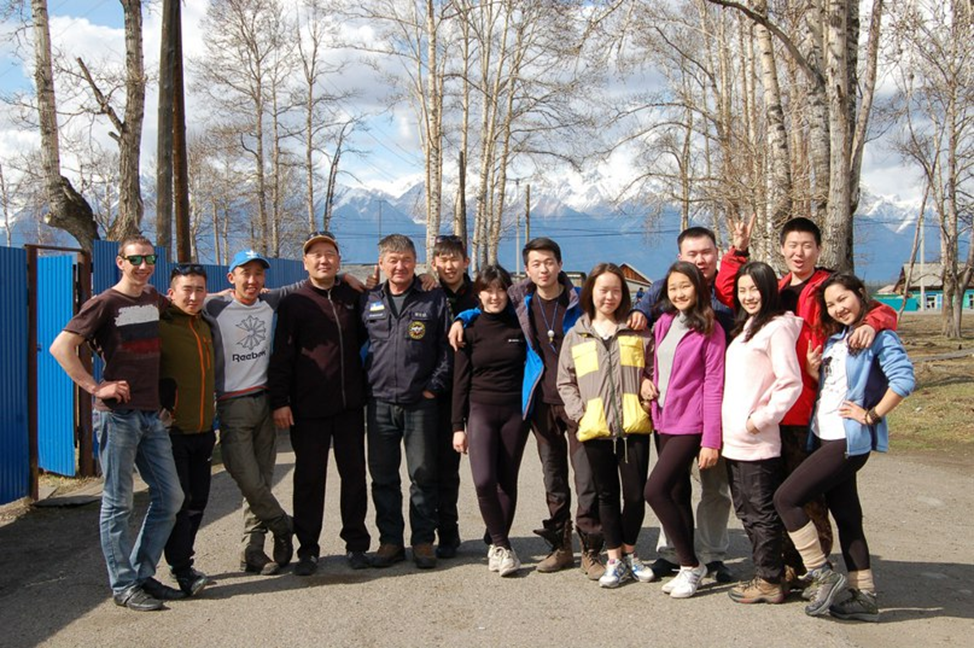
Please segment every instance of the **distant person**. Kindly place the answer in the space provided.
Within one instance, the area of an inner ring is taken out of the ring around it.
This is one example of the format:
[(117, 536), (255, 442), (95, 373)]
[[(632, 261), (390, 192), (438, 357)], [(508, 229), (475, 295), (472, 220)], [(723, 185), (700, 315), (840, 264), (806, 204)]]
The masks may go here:
[(614, 588), (634, 578), (647, 583), (654, 579), (653, 571), (642, 563), (636, 554), (636, 544), (645, 514), (644, 490), (649, 465), (649, 439), (653, 429), (647, 409), (639, 400), (642, 382), (650, 383), (652, 374), (652, 337), (648, 331), (634, 332), (625, 322), (631, 307), (630, 295), (622, 271), (612, 263), (602, 263), (593, 267), (585, 282), (579, 301), (584, 312), (566, 336), (559, 357), (558, 390), (565, 404), (565, 411), (577, 424), (577, 438), (582, 444), (590, 465), (598, 497), (600, 521), (608, 556), (604, 573), (598, 581), (602, 588)]
[(298, 541), (296, 575), (308, 576), (316, 572), (320, 554), (319, 538), (322, 530), (329, 451), (334, 448), (335, 460), (341, 481), (340, 491), (341, 537), (345, 542), (347, 562), (352, 569), (365, 569), (371, 565), (367, 553), (371, 539), (365, 523), (368, 500), (366, 478), (364, 404), (364, 373), (359, 351), (366, 338), (361, 318), (361, 294), (340, 276), (341, 256), (337, 240), (331, 232), (320, 231), (310, 234), (303, 246), (303, 262), (309, 278), (278, 304), (274, 346), (268, 372), (269, 396), (275, 425), (280, 429), (288, 429), (295, 456), (293, 499), (293, 524)]
[[(823, 281), (818, 297), (823, 332), (828, 336), (822, 355), (811, 360), (812, 370), (818, 374), (820, 386), (811, 422), (814, 452), (791, 473), (775, 494), (774, 503), (807, 571), (812, 593), (804, 612), (811, 616), (829, 614), (841, 619), (879, 621), (879, 611), (868, 546), (862, 524), (863, 514), (857, 488), (857, 473), (866, 463), (872, 451), (888, 451), (888, 416), (915, 388), (913, 367), (899, 338), (889, 330), (880, 331), (869, 347), (857, 352), (850, 347), (850, 336), (873, 305), (861, 280), (851, 274), (839, 273)], [(816, 527), (803, 508), (804, 503), (823, 494), (836, 523), (848, 577), (834, 571), (820, 541)]]
[(161, 355), (159, 388), (162, 407), (167, 415), (169, 436), (179, 481), (184, 495), (184, 500), (165, 548), (165, 555), (172, 575), (186, 596), (196, 596), (210, 583), (210, 579), (194, 567), (195, 541), (209, 499), (213, 451), (216, 439), (214, 428), (214, 346), (210, 324), (201, 316), (207, 294), (207, 276), (204, 266), (193, 263), (181, 263), (172, 269), (168, 294), (170, 305), (163, 313), (160, 321)]
[(372, 559), (373, 567), (385, 568), (405, 559), (400, 467), (403, 448), (411, 484), (409, 510), (413, 559), (417, 567), (428, 570), (438, 564), (433, 544), (438, 521), (438, 484), (437, 462), (438, 418), (437, 397), (448, 392), (452, 358), (446, 338), (449, 316), (446, 297), (440, 288), (424, 292), (415, 274), (416, 254), (414, 243), (407, 236), (392, 234), (379, 241), (379, 266), (387, 280), (363, 296), (362, 318), (368, 337), (365, 365), (369, 388), (367, 436), (368, 440), (367, 459), (372, 482), (372, 494), (381, 544)]
[(480, 271), (472, 289), (478, 296), (482, 314), (463, 332), (465, 345), (456, 352), (452, 409), (453, 447), (457, 453), (468, 453), (479, 507), (489, 535), (488, 569), (504, 577), (515, 575), (521, 569), (521, 561), (511, 544), (509, 535), (515, 514), (518, 492), (518, 476), (529, 427), (521, 416), (521, 392), (527, 343), (507, 293), (512, 284), (511, 276), (500, 265), (490, 265)]
[[(566, 413), (557, 386), (558, 359), (564, 337), (582, 314), (577, 291), (563, 270), (561, 248), (551, 238), (539, 237), (527, 242), (522, 251), (527, 278), (509, 289), (508, 296), (514, 307), (528, 346), (522, 392), (522, 417), (531, 422), (542, 466), (549, 516), (535, 532), (549, 543), (550, 553), (535, 567), (539, 573), (552, 573), (574, 565), (571, 516), (571, 490), (569, 484), (569, 461), (572, 465), (577, 496), (576, 522), (582, 550), (581, 566), (588, 579), (597, 580), (605, 573), (600, 556), (603, 540), (599, 523), (597, 495), (585, 451), (575, 435), (577, 425)], [(462, 333), (461, 322), (456, 322), (451, 331), (451, 344), (458, 347)], [(480, 313), (474, 311), (461, 315), (461, 320), (468, 322)]]
[[(817, 267), (822, 250), (822, 234), (817, 225), (806, 217), (796, 217), (786, 222), (779, 235), (780, 250), (789, 271), (778, 283), (783, 307), (804, 320), (810, 328), (810, 345), (812, 349), (821, 347), (825, 340), (821, 324), (822, 312), (818, 298), (823, 283), (833, 274), (833, 270)], [(780, 425), (782, 444), (783, 476), (787, 478), (808, 455), (809, 423), (818, 385), (803, 371), (803, 390), (798, 400), (785, 416)], [(749, 221), (730, 221), (733, 247), (723, 256), (715, 284), (716, 294), (726, 305), (733, 305), (734, 276), (749, 257), (748, 251), (754, 220), (753, 216)], [(852, 348), (861, 349), (870, 346), (877, 332), (884, 329), (896, 330), (896, 313), (886, 305), (873, 302), (862, 322), (851, 332), (849, 343)], [(828, 556), (833, 546), (832, 528), (824, 498), (817, 498), (806, 503), (805, 510), (818, 529), (820, 542)], [(801, 558), (786, 536), (785, 549), (788, 587), (804, 587), (805, 581), (797, 578), (805, 572)], [(805, 350), (799, 350), (799, 358), (804, 358)]]
[[(453, 398), (450, 390), (438, 397), (439, 414), (438, 423), (438, 466), (439, 478), (437, 544), (436, 553), (439, 558), (451, 558), (455, 556), (461, 541), (459, 530), (457, 505), (460, 485), (460, 454), (454, 451), (452, 417)], [(462, 239), (455, 235), (440, 235), (435, 238), (432, 256), (432, 266), (449, 305), (451, 321), (458, 313), (477, 307), (477, 293), (467, 272), (469, 261)], [(451, 376), (447, 382), (452, 391), (453, 383)]]
[[(253, 249), (245, 249), (233, 256), (227, 278), (233, 289), (231, 294), (214, 296), (206, 302), (205, 311), (212, 321), (216, 354), (216, 388), (222, 458), (227, 471), (237, 484), (244, 498), (244, 527), (239, 569), (264, 575), (275, 574), (290, 562), (293, 555), (293, 523), (272, 492), (274, 470), (277, 453), (277, 436), (268, 398), (268, 371), (276, 307), (288, 290), (282, 289), (264, 292), (266, 272), (270, 265), (266, 258)], [(267, 531), (273, 534), (273, 560), (266, 555), (264, 548)]]
[[(122, 275), (117, 284), (87, 301), (53, 342), (49, 350), (71, 379), (83, 390), (95, 398), (94, 429), (98, 441), (100, 466), (104, 479), (99, 522), (102, 551), (106, 561), (115, 604), (136, 611), (162, 610), (164, 601), (184, 598), (186, 593), (158, 582), (153, 576), (184, 499), (168, 433), (159, 418), (160, 312), (166, 303), (149, 284), (157, 258), (150, 240), (138, 235), (121, 241), (115, 262)], [(133, 477), (135, 467), (149, 487), (149, 504), (136, 538), (132, 539)], [(82, 364), (76, 350), (87, 341), (105, 362), (102, 381), (97, 381)]]
[(709, 567), (697, 558), (694, 546), (694, 528), (691, 502), (690, 465), (696, 463), (702, 475), (717, 465), (721, 442), (721, 406), (724, 376), (725, 333), (717, 321), (708, 296), (709, 290), (703, 275), (695, 265), (686, 261), (678, 261), (672, 265), (663, 283), (667, 291), (660, 296), (656, 309), (660, 314), (653, 328), (654, 345), (653, 382), (643, 384), (642, 397), (652, 401), (652, 412), (659, 456), (645, 487), (645, 496), (675, 549), (679, 563), (679, 571), (674, 579), (663, 585), (662, 590), (673, 598), (689, 598), (695, 594)]
[(804, 362), (808, 339), (808, 325), (781, 306), (775, 273), (766, 263), (753, 261), (742, 266), (737, 275), (734, 303), (737, 317), (725, 358), (725, 375), (722, 408), (722, 454), (726, 462), (736, 512), (751, 543), (755, 575), (751, 580), (741, 582), (728, 592), (732, 600), (741, 603), (781, 603), (785, 600), (782, 543), (784, 529), (773, 503), (774, 494), (782, 480), (780, 421), (801, 395), (802, 381), (798, 348)]
[(645, 288), (641, 287), (637, 290), (636, 296), (635, 297), (637, 302), (639, 302), (643, 297), (645, 293), (644, 289)]
[[(693, 473), (701, 485), (701, 498), (696, 509), (696, 550), (707, 565), (709, 574), (722, 583), (732, 582), (735, 578), (724, 562), (730, 542), (727, 526), (731, 509), (731, 499), (724, 460), (720, 457), (716, 469), (700, 472), (695, 465)], [(716, 319), (726, 334), (734, 327), (733, 313), (727, 304), (722, 303), (715, 291), (714, 282), (717, 272), (718, 250), (714, 233), (707, 228), (694, 226), (684, 230), (677, 236), (678, 260), (688, 262), (697, 267), (705, 281), (708, 299)], [(637, 302), (628, 322), (635, 331), (652, 326), (656, 320), (655, 305), (666, 291), (665, 281), (658, 281), (652, 284), (642, 299)], [(654, 572), (659, 579), (678, 570), (676, 554), (665, 530), (660, 533), (657, 544), (658, 559), (653, 563)]]

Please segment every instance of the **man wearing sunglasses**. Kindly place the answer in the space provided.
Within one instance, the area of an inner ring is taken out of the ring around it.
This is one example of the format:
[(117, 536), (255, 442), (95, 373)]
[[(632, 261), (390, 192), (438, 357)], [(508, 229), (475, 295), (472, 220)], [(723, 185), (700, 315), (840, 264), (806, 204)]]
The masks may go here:
[[(98, 440), (100, 465), (104, 481), (99, 523), (102, 547), (116, 604), (137, 611), (161, 610), (164, 600), (183, 598), (185, 593), (160, 583), (153, 577), (183, 499), (168, 433), (159, 418), (160, 314), (166, 302), (148, 283), (155, 269), (156, 256), (150, 241), (140, 235), (121, 242), (116, 262), (122, 277), (112, 288), (90, 299), (51, 344), (50, 351), (72, 380), (95, 398), (94, 429)], [(135, 467), (149, 487), (150, 502), (137, 536), (133, 540), (130, 525), (133, 509), (133, 471)], [(106, 362), (100, 383), (84, 367), (77, 354), (78, 346), (87, 341)]]
[(364, 374), (359, 351), (366, 338), (361, 319), (360, 294), (339, 275), (341, 256), (335, 236), (326, 230), (310, 234), (303, 247), (303, 263), (309, 279), (280, 302), (269, 371), (269, 393), (275, 423), (278, 428), (289, 430), (295, 457), (293, 500), (294, 531), (299, 543), (294, 574), (307, 577), (316, 571), (320, 553), (319, 539), (322, 528), (329, 451), (333, 448), (340, 479), (341, 538), (345, 541), (348, 564), (353, 569), (369, 568), (370, 562), (367, 553), (371, 539), (365, 523), (368, 499), (366, 480), (364, 406)]
[(162, 314), (160, 325), (161, 340), (160, 395), (164, 415), (167, 419), (174, 460), (185, 499), (165, 548), (165, 555), (172, 575), (186, 596), (198, 595), (210, 582), (207, 576), (194, 568), (194, 543), (209, 498), (213, 449), (215, 444), (214, 419), (214, 349), (210, 324), (202, 318), (202, 311), (207, 294), (207, 274), (202, 264), (178, 264), (171, 272), (168, 294), (170, 305)]

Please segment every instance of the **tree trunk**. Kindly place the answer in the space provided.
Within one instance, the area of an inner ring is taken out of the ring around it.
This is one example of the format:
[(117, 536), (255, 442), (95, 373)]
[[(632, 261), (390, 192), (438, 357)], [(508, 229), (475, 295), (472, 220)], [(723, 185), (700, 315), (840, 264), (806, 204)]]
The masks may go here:
[(59, 132), (58, 128), (48, 13), (46, 0), (32, 0), (31, 5), (34, 28), (35, 80), (36, 85), (43, 171), (49, 210), (45, 220), (51, 226), (64, 230), (74, 237), (82, 248), (91, 253), (94, 241), (100, 239), (91, 206), (74, 188), (68, 179), (60, 175)]
[(168, 249), (171, 257), (172, 239), (172, 180), (173, 164), (172, 158), (173, 138), (173, 71), (175, 63), (175, 48), (172, 40), (175, 11), (179, 6), (179, 0), (164, 0), (162, 11), (161, 42), (157, 120), (156, 187), (156, 246)]
[(126, 57), (126, 100), (124, 121), (118, 134), (120, 183), (118, 215), (109, 232), (110, 240), (122, 240), (128, 236), (140, 234), (144, 206), (141, 195), (140, 152), (144, 111), (146, 79), (143, 64), (142, 37), (142, 0), (121, 0), (123, 8)]
[(829, 182), (828, 207), (823, 225), (823, 245), (822, 264), (838, 271), (854, 271), (851, 241), (852, 222), (851, 205), (850, 156), (851, 152), (851, 127), (849, 102), (855, 100), (850, 94), (847, 39), (849, 0), (828, 0), (828, 41), (826, 49), (826, 72), (829, 120), (830, 171)]

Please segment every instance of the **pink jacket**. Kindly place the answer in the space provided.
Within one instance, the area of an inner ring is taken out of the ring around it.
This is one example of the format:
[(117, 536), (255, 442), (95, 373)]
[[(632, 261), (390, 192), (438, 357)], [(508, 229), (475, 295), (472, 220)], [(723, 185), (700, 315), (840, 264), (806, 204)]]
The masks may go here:
[[(652, 416), (655, 429), (662, 433), (675, 435), (702, 434), (702, 447), (719, 449), (721, 445), (721, 404), (724, 380), (725, 331), (716, 321), (713, 331), (706, 336), (691, 330), (682, 338), (677, 347), (665, 397), (665, 407), (661, 409), (657, 401), (653, 401)], [(654, 327), (655, 348), (657, 349), (669, 330), (675, 315), (664, 313), (658, 319)], [(658, 381), (658, 359), (654, 350), (654, 382)]]
[[(785, 313), (769, 322), (749, 340), (745, 341), (745, 332), (736, 337), (727, 349), (725, 361), (725, 384), (722, 408), (723, 440), (723, 456), (730, 459), (746, 461), (756, 461), (780, 456), (781, 448), (779, 425), (786, 414), (798, 399), (802, 390), (802, 372), (796, 350), (796, 343), (802, 330), (803, 321), (790, 313)], [(746, 422), (749, 417), (759, 432), (753, 434), (747, 431)]]

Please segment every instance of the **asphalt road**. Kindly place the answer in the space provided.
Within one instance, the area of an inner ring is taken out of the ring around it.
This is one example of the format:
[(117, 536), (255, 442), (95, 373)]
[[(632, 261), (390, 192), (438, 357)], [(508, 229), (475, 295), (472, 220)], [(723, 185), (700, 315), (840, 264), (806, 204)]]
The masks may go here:
[[(616, 590), (602, 590), (576, 569), (541, 575), (532, 568), (545, 554), (545, 544), (530, 532), (545, 515), (539, 463), (531, 441), (522, 468), (520, 505), (511, 537), (526, 566), (521, 576), (504, 580), (486, 570), (479, 514), (465, 459), (462, 467), (461, 530), (465, 539), (458, 557), (422, 573), (407, 561), (387, 570), (352, 571), (345, 565), (343, 544), (338, 537), (337, 474), (333, 464), (322, 543), (323, 558), (316, 576), (300, 579), (289, 570), (267, 578), (237, 571), (237, 544), (242, 524), (237, 487), (222, 469), (215, 471), (210, 503), (197, 544), (197, 566), (217, 581), (197, 599), (173, 602), (165, 612), (135, 613), (113, 605), (98, 541), (97, 504), (70, 508), (37, 509), (0, 527), (0, 646), (138, 646), (142, 647), (279, 646), (708, 646), (789, 647), (873, 646), (887, 648), (926, 646), (974, 646), (974, 466), (966, 459), (874, 455), (861, 473), (860, 490), (883, 614), (878, 625), (805, 617), (798, 597), (778, 606), (733, 604), (726, 594), (727, 586), (708, 581), (692, 600), (673, 600), (660, 592), (660, 583), (632, 583)], [(732, 518), (730, 564), (739, 575), (750, 575), (749, 546), (737, 520)], [(290, 511), (292, 456), (286, 438), (282, 438), (275, 491)], [(652, 560), (659, 524), (649, 510), (637, 549), (643, 557)], [(136, 498), (141, 508), (147, 502), (143, 492)]]

